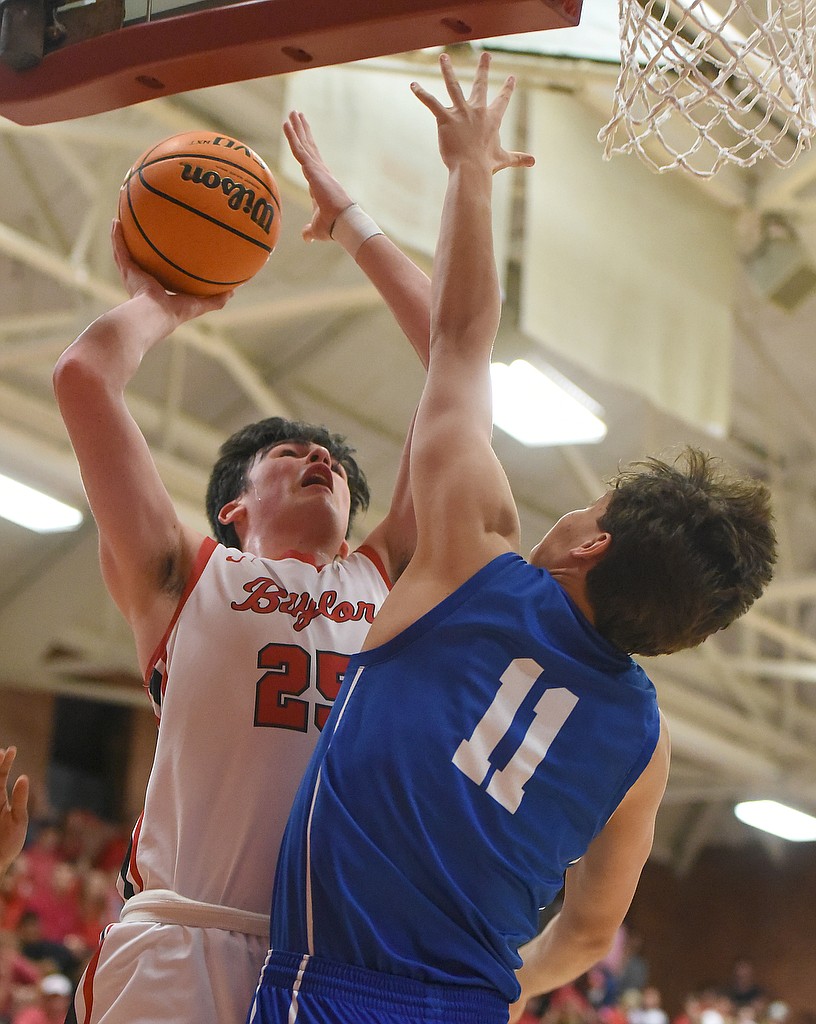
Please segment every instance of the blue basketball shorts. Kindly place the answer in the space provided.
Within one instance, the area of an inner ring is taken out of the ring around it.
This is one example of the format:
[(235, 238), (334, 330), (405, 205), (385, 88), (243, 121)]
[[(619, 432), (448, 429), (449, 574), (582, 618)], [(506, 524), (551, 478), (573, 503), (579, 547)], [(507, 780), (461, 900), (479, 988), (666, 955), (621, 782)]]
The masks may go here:
[(246, 1024), (508, 1024), (508, 1004), (491, 989), (428, 984), (409, 978), (385, 974), (306, 955), (269, 951)]

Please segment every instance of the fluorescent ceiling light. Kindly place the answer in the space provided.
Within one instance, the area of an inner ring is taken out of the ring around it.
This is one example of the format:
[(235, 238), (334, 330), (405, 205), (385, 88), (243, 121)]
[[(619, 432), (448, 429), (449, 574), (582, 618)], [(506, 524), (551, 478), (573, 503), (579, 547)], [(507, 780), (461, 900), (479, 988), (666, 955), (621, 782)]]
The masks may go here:
[(747, 824), (790, 841), (816, 841), (816, 817), (792, 808), (773, 800), (757, 800), (738, 803), (733, 810), (737, 818)]
[(80, 511), (17, 481), (0, 474), (0, 516), (16, 524), (39, 533), (62, 532), (74, 530), (82, 523), (83, 517)]
[(526, 361), (519, 359), (508, 365), (497, 363), (490, 365), (493, 390), (493, 423), (527, 446), (534, 446), (597, 443), (606, 436), (607, 427), (599, 417), (604, 410), (569, 380), (551, 369), (545, 374)]

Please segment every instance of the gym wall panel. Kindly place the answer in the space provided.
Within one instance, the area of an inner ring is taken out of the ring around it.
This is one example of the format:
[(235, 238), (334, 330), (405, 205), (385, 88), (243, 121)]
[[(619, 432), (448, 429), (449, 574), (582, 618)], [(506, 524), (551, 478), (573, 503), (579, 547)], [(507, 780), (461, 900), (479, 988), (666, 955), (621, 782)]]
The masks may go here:
[(644, 395), (662, 409), (716, 435), (728, 428), (731, 386), (732, 304), (737, 263), (734, 216), (679, 175), (653, 175), (633, 157), (603, 161), (596, 135), (601, 121), (574, 96), (539, 90), (529, 96), (528, 146), (538, 159), (527, 180), (521, 315), (521, 327), (539, 342), (600, 376)]

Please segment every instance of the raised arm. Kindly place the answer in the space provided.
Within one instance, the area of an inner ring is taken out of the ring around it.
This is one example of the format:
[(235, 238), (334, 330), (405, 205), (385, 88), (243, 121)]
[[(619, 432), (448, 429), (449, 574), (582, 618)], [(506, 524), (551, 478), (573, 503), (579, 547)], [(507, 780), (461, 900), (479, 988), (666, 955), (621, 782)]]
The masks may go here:
[(126, 405), (124, 390), (149, 350), (172, 333), (181, 324), (205, 312), (223, 306), (230, 294), (202, 298), (189, 295), (170, 295), (130, 260), (117, 222), (113, 231), (114, 255), (130, 298), (92, 323), (61, 355), (53, 375), (55, 394), (78, 461), (88, 500), (99, 530), (101, 566), (107, 587), (134, 631), (140, 664), (143, 668), (169, 622), (202, 536), (182, 525), (157, 470), (146, 441)]
[(29, 781), (26, 775), (19, 776), (15, 783), (10, 796), (8, 792), (8, 779), (16, 754), (16, 748), (10, 747), (0, 751), (0, 824), (0, 875), (1, 877), (22, 850), (25, 840), (28, 822), (28, 805)]
[(501, 310), (499, 283), (493, 251), (491, 204), (493, 174), (502, 168), (532, 165), (532, 156), (506, 151), (500, 143), (499, 128), (514, 88), (513, 78), (508, 78), (492, 103), (487, 103), (489, 56), (482, 54), (469, 98), (465, 99), (446, 54), (439, 59), (451, 103), (448, 108), (415, 83), (412, 89), (437, 118), (440, 153), (450, 173), (433, 270), (430, 367), (416, 423), (412, 462), (412, 483), (419, 531), (417, 555), (436, 573), (443, 570), (447, 584), (456, 585), (496, 554), (518, 543), (518, 519), (507, 481), (491, 447), (492, 409), (490, 359)]
[(606, 955), (629, 908), (642, 870), (652, 846), (655, 816), (666, 786), (670, 756), (670, 745), (665, 721), (661, 719), (661, 734), (650, 763), (629, 791), (581, 860), (568, 870), (562, 909), (537, 937), (519, 950), (524, 964), (517, 974), (522, 990), (521, 998), (511, 1007), (510, 1021), (514, 1022), (521, 1016), (526, 1002), (534, 996), (548, 992), (577, 978)]
[[(431, 283), (426, 274), (359, 209), (323, 160), (305, 116), (293, 111), (284, 124), (284, 134), (308, 184), (313, 203), (312, 219), (302, 231), (305, 241), (339, 240), (378, 291), (419, 357), (424, 367), (428, 367)], [(389, 511), (383, 521), (375, 525), (365, 542), (375, 548), (383, 559), (393, 580), (399, 577), (413, 554), (416, 541), (416, 528), (410, 485), (410, 454), (413, 423), (403, 449)]]
[(344, 238), (339, 231), (340, 226), (357, 212), (356, 205), (325, 163), (314, 140), (308, 121), (301, 112), (292, 112), (284, 124), (284, 132), (293, 154), (301, 166), (313, 203), (313, 217), (301, 233), (306, 241), (327, 241), (334, 237), (347, 239), (346, 248), (381, 295), (426, 368), (428, 363), (431, 286), (427, 275), (363, 214), (358, 216), (358, 228), (352, 223)]
[(492, 103), (487, 105), (488, 54), (481, 56), (469, 99), (464, 98), (447, 55), (441, 55), (440, 64), (452, 106), (446, 107), (414, 82), (411, 88), (437, 119), (440, 153), (450, 173), (433, 270), (430, 356), (428, 374), (415, 421), (409, 473), (418, 533), (414, 557), (372, 626), (365, 644), (368, 649), (388, 640), (447, 595), (500, 552), (514, 549), (518, 542), (518, 517), (506, 477), (491, 448), (492, 408), (490, 357), (500, 314), (500, 293), (493, 252), (491, 207), (493, 174), (501, 168), (532, 165), (533, 157), (503, 149), (498, 131), (515, 83), (510, 77)]

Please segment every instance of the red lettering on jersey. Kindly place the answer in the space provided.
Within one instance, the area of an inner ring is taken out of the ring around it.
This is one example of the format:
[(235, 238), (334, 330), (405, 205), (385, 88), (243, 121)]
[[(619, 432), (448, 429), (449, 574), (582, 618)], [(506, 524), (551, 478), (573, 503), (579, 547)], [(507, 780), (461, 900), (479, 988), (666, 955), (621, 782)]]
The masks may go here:
[(257, 667), (267, 669), (256, 685), (256, 693), (254, 725), (258, 727), (273, 727), (305, 732), (308, 728), (309, 702), (298, 698), (308, 689), (311, 659), (308, 652), (295, 645), (270, 644), (259, 650)]
[(292, 628), (296, 631), (302, 631), (319, 615), (338, 623), (363, 620), (371, 624), (374, 618), (374, 606), (372, 602), (359, 601), (354, 604), (345, 600), (336, 605), (338, 594), (333, 590), (325, 591), (317, 601), (307, 592), (298, 593), (290, 592), (268, 577), (260, 577), (245, 584), (242, 589), (250, 595), (242, 602), (230, 602), (231, 609), (237, 611), (251, 611), (261, 614), (267, 614), (275, 611), (290, 615), (295, 621)]
[(332, 617), (334, 621), (338, 622), (351, 621), (359, 621), (359, 616), (355, 616), (355, 607), (349, 602), (343, 601), (334, 609)]
[(264, 614), (277, 610), (282, 599), (288, 596), (288, 591), (281, 587), (271, 578), (260, 577), (245, 584), (242, 589), (248, 593), (249, 597), (243, 603), (231, 602), (230, 607), (236, 611), (244, 611), (249, 610)]
[(313, 619), (319, 615), (318, 606), (312, 597), (305, 592), (300, 594), (290, 594), (285, 604), (281, 606), (279, 610), (284, 611), (294, 617), (296, 621), (293, 627), (295, 631), (300, 631), (307, 627)]
[(349, 660), (349, 656), (335, 652), (317, 651), (317, 687), (320, 693), (330, 704), (315, 704), (315, 723), (318, 729), (322, 730), (328, 718), (331, 708), (339, 692)]
[[(310, 685), (312, 657), (309, 652), (296, 645), (273, 643), (265, 646), (258, 653), (258, 667), (266, 670), (257, 683), (253, 726), (278, 728), (306, 732), (309, 726), (311, 700), (303, 697)], [(341, 686), (349, 659), (348, 655), (330, 651), (316, 651), (316, 690), (326, 703), (314, 702), (314, 723), (318, 730), (322, 731)]]

